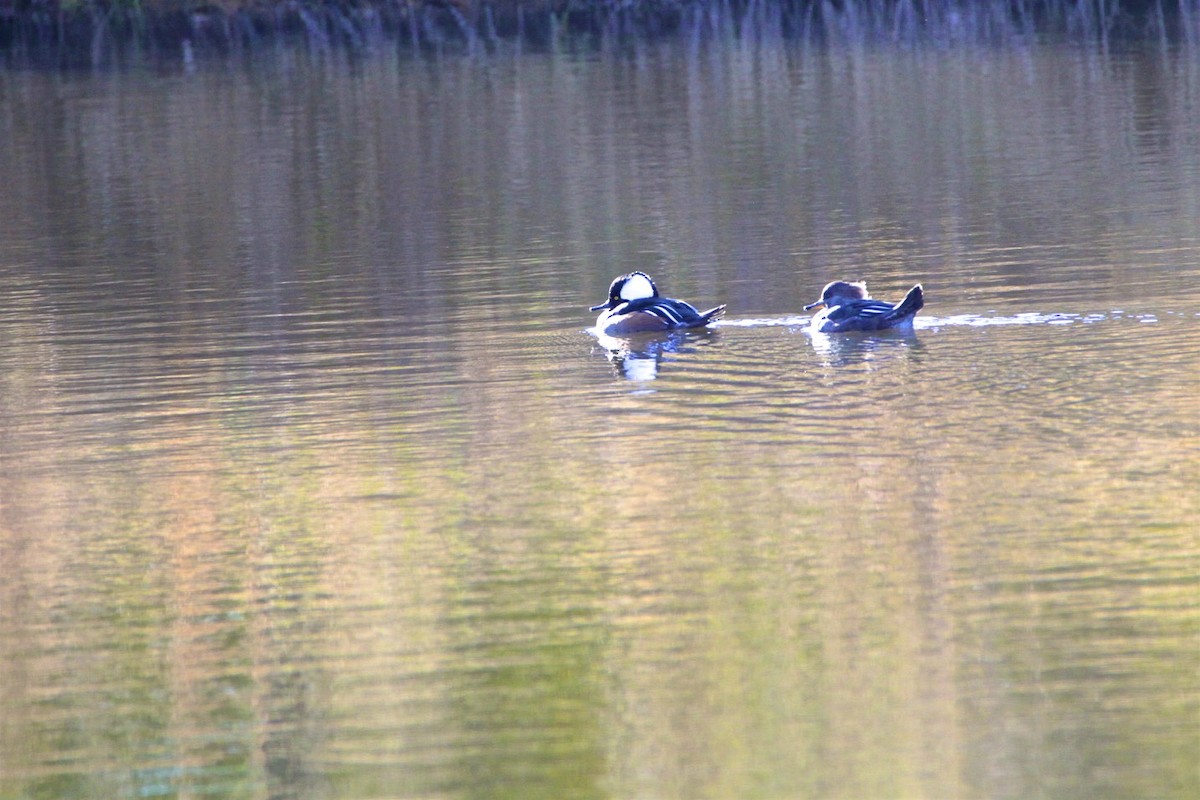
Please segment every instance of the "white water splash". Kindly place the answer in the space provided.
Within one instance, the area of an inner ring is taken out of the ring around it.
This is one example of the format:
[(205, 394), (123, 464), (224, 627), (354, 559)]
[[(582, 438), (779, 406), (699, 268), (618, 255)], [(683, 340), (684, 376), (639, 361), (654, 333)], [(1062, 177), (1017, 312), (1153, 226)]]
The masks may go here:
[[(1092, 313), (1085, 314), (1029, 312), (1006, 316), (987, 316), (976, 314), (965, 314), (942, 317), (928, 316), (919, 316), (914, 320), (913, 327), (918, 330), (957, 326), (975, 327), (1025, 325), (1060, 325), (1087, 324), (1118, 319), (1132, 319), (1144, 324), (1153, 324), (1159, 321), (1155, 314), (1127, 314), (1122, 310), (1116, 309), (1110, 312)], [(792, 315), (776, 318), (724, 319), (709, 326), (726, 328), (739, 327), (745, 328), (758, 327), (807, 327), (812, 319), (808, 316)]]

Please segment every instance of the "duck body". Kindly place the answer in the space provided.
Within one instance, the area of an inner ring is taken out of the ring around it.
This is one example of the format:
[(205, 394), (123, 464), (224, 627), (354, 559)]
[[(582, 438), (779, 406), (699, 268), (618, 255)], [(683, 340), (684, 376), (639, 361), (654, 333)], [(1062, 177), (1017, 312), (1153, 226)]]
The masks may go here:
[(812, 318), (810, 328), (819, 333), (866, 332), (911, 328), (914, 316), (924, 306), (923, 289), (920, 284), (914, 286), (900, 302), (893, 304), (870, 297), (864, 282), (835, 281), (825, 285), (820, 300), (805, 306), (805, 311), (822, 306), (821, 311)]
[(706, 326), (722, 316), (727, 306), (721, 305), (702, 312), (686, 301), (662, 297), (652, 279), (645, 273), (637, 271), (619, 277), (611, 283), (607, 302), (591, 307), (590, 311), (602, 311), (597, 319), (595, 329), (601, 333), (612, 336), (640, 333), (653, 333)]

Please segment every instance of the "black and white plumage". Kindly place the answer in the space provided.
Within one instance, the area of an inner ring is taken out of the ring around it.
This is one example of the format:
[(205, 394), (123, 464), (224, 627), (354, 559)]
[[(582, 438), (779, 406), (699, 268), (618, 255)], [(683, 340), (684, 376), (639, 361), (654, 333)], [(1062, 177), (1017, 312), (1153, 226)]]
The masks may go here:
[(702, 312), (685, 301), (662, 297), (653, 281), (646, 273), (635, 271), (615, 279), (610, 286), (608, 300), (589, 309), (593, 311), (602, 311), (596, 322), (596, 330), (609, 336), (647, 332), (657, 332), (705, 326), (719, 318), (727, 306), (721, 305)]
[(899, 303), (894, 304), (870, 298), (865, 282), (849, 282), (838, 280), (825, 285), (820, 300), (805, 306), (805, 311), (823, 307), (812, 319), (810, 326), (812, 330), (823, 333), (833, 333), (859, 331), (868, 332), (899, 328), (911, 328), (914, 316), (924, 306), (923, 289), (920, 284), (914, 286)]

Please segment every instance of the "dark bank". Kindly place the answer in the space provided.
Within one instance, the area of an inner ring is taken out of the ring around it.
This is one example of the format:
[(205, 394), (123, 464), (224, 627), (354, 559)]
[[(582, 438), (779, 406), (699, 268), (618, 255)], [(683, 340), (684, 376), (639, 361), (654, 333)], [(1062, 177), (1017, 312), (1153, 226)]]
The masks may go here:
[(979, 3), (938, 0), (540, 0), (84, 0), (3, 0), (0, 4), (0, 57), (10, 64), (29, 63), (63, 67), (102, 66), (144, 59), (170, 61), (250, 52), (268, 45), (295, 43), (318, 49), (342, 48), (351, 52), (392, 45), (419, 53), (482, 53), (505, 49), (576, 49), (603, 48), (673, 37), (699, 41), (721, 37), (949, 43), (962, 40), (997, 44), (1046, 36), (1108, 41), (1195, 39), (1200, 11), (1198, 0), (985, 0)]

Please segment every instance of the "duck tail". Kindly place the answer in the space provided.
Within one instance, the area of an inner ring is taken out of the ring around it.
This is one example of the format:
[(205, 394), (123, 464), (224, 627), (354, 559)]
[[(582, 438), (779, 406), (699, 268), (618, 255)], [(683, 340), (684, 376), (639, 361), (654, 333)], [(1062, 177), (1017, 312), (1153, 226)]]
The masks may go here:
[(726, 305), (721, 305), (702, 312), (701, 311), (699, 325), (706, 325), (719, 319), (723, 316), (727, 307)]
[(923, 290), (922, 285), (919, 284), (914, 286), (898, 304), (894, 308), (889, 316), (895, 318), (902, 318), (916, 314), (924, 305)]

